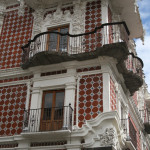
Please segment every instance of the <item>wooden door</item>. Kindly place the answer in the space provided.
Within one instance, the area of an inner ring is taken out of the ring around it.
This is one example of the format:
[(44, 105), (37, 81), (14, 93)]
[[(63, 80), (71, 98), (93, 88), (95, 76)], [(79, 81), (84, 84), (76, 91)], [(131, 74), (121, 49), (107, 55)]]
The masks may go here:
[(40, 130), (43, 131), (51, 131), (58, 130), (62, 129), (63, 125), (64, 111), (64, 90), (54, 90), (50, 91), (45, 91), (43, 94), (43, 99), (41, 113), (41, 117)]

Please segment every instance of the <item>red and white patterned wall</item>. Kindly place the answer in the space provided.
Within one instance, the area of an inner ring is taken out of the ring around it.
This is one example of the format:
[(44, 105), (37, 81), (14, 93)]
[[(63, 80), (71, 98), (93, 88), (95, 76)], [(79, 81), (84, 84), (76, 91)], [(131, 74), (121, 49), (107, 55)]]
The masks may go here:
[[(137, 150), (141, 150), (141, 141), (140, 134), (132, 118), (130, 114), (129, 115), (129, 122), (131, 122), (136, 132), (136, 137), (134, 137), (133, 142), (136, 138), (137, 141), (136, 142), (137, 147), (136, 148)], [(130, 133), (129, 132), (129, 134), (130, 134)]]
[[(101, 1), (99, 0), (95, 0), (97, 1), (88, 2), (86, 5), (85, 22), (85, 32), (90, 32), (92, 31), (97, 27), (101, 26)], [(84, 51), (93, 51), (97, 48), (95, 47), (101, 47), (101, 34), (99, 29), (96, 33), (89, 35), (85, 36), (85, 46), (86, 50)]]
[[(31, 38), (33, 22), (33, 18), (31, 10), (29, 8), (25, 8), (25, 11), (23, 16), (19, 16), (18, 14), (18, 10), (8, 11), (4, 17), (3, 25), (1, 34), (0, 43), (0, 51), (1, 49), (0, 58), (0, 69), (5, 69), (9, 68), (20, 67), (21, 61), (22, 51), (21, 46), (22, 46), (27, 43), (30, 38)], [(6, 9), (9, 10), (9, 9), (10, 8)]]
[(116, 110), (117, 108), (116, 95), (115, 91), (115, 87), (114, 83), (112, 79), (110, 79), (110, 104), (111, 110)]
[(136, 105), (138, 105), (138, 96), (136, 91), (132, 97)]
[(8, 135), (6, 136), (8, 136), (16, 134), (20, 134), (22, 132), (23, 118), (24, 111), (26, 99), (27, 93), (27, 88), (26, 84), (19, 84), (21, 85), (16, 85), (10, 86), (0, 87), (0, 130), (0, 136)]
[(96, 116), (102, 112), (103, 112), (103, 83), (102, 74), (95, 74), (93, 75), (86, 75), (81, 78), (79, 84), (79, 93), (78, 116), (78, 121), (79, 127), (82, 127), (86, 120), (89, 120), (96, 117)]

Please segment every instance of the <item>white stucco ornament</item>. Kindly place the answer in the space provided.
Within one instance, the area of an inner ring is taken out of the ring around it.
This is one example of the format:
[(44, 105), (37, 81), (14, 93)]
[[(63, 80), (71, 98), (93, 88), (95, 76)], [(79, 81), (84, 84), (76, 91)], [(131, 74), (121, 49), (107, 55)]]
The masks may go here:
[(23, 0), (17, 0), (20, 4), (18, 11), (18, 15), (21, 16), (25, 15), (24, 14), (25, 8), (25, 1)]
[(101, 146), (115, 146), (115, 142), (116, 144), (115, 139), (115, 130), (112, 128), (106, 128), (104, 133), (99, 135), (100, 136), (100, 140)]

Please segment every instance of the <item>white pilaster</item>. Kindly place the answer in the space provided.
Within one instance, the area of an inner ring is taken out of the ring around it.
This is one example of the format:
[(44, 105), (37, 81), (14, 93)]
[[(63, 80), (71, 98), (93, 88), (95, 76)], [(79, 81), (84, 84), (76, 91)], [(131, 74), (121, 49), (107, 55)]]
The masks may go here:
[(102, 24), (107, 23), (108, 23), (108, 0), (102, 0), (101, 2), (101, 6), (102, 14), (101, 12), (102, 16)]
[(5, 8), (3, 4), (1, 4), (0, 7), (0, 35), (1, 33), (1, 32), (3, 24), (4, 14), (4, 10)]
[(30, 144), (30, 142), (26, 140), (20, 140), (22, 141), (18, 141), (18, 145), (17, 150), (29, 150)]
[(103, 112), (107, 112), (111, 110), (110, 107), (110, 77), (109, 73), (103, 73)]
[(32, 92), (31, 95), (32, 93), (31, 100), (31, 104), (30, 109), (35, 109), (40, 108), (40, 104), (42, 103), (39, 103), (40, 89), (41, 88), (33, 88)]

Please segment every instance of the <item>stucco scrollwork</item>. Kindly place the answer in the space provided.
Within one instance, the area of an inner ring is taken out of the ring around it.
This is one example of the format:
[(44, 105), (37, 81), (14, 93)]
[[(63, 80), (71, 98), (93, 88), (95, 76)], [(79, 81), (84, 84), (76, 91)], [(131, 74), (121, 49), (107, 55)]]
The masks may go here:
[(63, 15), (63, 12), (61, 10), (61, 6), (63, 5), (59, 4), (56, 10), (57, 11), (52, 14), (48, 14), (44, 20), (42, 24), (43, 28), (45, 26), (53, 25), (56, 24), (56, 25), (66, 22), (70, 22), (71, 18), (71, 15), (69, 10), (66, 10)]
[(72, 34), (84, 33), (85, 31), (84, 32), (85, 26), (85, 15), (86, 7), (86, 3), (84, 2), (80, 3), (82, 2), (78, 1), (74, 3), (74, 12), (72, 20), (72, 24), (73, 28), (72, 30)]
[(115, 134), (115, 130), (112, 128), (106, 128), (104, 133), (99, 135), (100, 137), (101, 146), (115, 146), (116, 145), (116, 141), (115, 138), (116, 138)]
[(38, 9), (36, 9), (33, 13), (34, 18), (33, 29), (33, 36), (32, 34), (33, 37), (41, 32), (41, 28), (43, 20), (44, 10), (45, 9), (40, 8)]
[(70, 23), (70, 33), (73, 34), (84, 33), (85, 25), (85, 11), (86, 3), (84, 2), (80, 2), (78, 1), (73, 3), (73, 9), (74, 13), (72, 15), (71, 12), (69, 10), (65, 10), (63, 13), (62, 9), (62, 5), (60, 3), (58, 6), (56, 12), (55, 12), (52, 14), (48, 14), (44, 20), (42, 24), (42, 27), (50, 25), (55, 26), (53, 25), (58, 25), (66, 23)]

